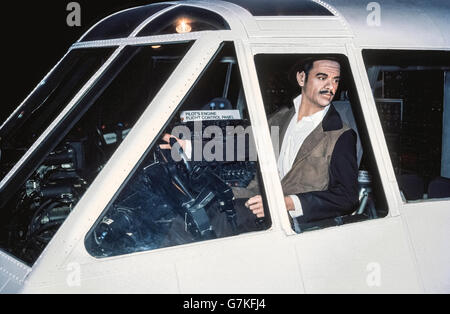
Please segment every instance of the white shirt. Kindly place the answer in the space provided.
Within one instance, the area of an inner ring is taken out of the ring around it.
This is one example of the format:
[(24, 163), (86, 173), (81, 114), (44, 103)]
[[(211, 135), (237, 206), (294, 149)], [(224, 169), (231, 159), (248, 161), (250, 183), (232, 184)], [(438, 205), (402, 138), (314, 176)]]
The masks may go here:
[[(302, 100), (302, 94), (293, 100), (296, 112), (289, 125), (285, 134), (280, 152), (278, 163), (278, 168), (281, 181), (289, 172), (292, 168), (294, 162), (305, 140), (317, 127), (323, 120), (330, 107), (329, 105), (324, 109), (310, 116), (304, 117), (301, 121), (297, 121)], [(295, 206), (295, 211), (291, 211), (289, 212), (292, 218), (296, 218), (303, 216), (303, 212), (300, 200), (297, 195), (291, 195), (291, 197)]]

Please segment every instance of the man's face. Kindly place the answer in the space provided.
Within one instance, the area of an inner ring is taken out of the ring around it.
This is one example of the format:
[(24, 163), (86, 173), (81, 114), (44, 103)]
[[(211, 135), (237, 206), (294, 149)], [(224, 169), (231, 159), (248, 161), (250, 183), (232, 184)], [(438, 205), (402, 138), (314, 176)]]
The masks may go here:
[(322, 109), (328, 106), (334, 98), (338, 88), (340, 80), (340, 66), (338, 62), (326, 60), (315, 61), (306, 81), (306, 76), (305, 72), (299, 73), (297, 75), (298, 84), (302, 87), (302, 96), (313, 105)]

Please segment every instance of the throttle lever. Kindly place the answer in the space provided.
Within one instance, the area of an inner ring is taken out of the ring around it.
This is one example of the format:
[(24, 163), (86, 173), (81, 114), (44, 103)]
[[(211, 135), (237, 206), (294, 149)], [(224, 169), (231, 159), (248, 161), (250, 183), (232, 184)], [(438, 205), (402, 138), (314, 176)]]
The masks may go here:
[(178, 143), (179, 147), (177, 152), (183, 161), (184, 165), (185, 165), (188, 172), (191, 172), (191, 168), (188, 157), (186, 155), (181, 146), (178, 142), (176, 138), (172, 137), (171, 137), (169, 141), (172, 148), (173, 149)]

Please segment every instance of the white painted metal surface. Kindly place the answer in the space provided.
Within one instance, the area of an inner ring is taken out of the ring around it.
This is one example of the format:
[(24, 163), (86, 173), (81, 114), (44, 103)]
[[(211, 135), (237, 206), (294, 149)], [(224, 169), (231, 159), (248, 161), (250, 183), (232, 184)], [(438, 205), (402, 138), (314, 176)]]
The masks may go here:
[[(367, 26), (367, 4), (360, 1), (334, 0), (329, 2), (336, 10), (334, 17), (254, 17), (247, 11), (233, 4), (220, 1), (188, 1), (184, 3), (206, 8), (223, 16), (231, 27), (231, 31), (211, 31), (195, 34), (161, 36), (76, 43), (73, 48), (119, 45), (120, 49), (128, 45), (196, 40), (194, 45), (141, 117), (126, 139), (100, 174), (33, 267), (29, 268), (0, 251), (0, 293), (87, 293), (91, 292), (172, 293), (351, 293), (450, 292), (450, 253), (447, 242), (450, 237), (450, 200), (407, 204), (401, 200), (361, 54), (363, 48), (416, 49), (435, 49), (450, 50), (449, 6), (439, 1), (410, 1), (408, 7), (397, 1), (382, 1), (382, 25), (377, 28)], [(85, 237), (117, 191), (216, 52), (223, 41), (234, 41), (252, 124), (259, 134), (256, 140), (273, 226), (264, 232), (99, 260), (88, 254), (84, 245)], [(260, 53), (319, 53), (344, 53), (349, 59), (390, 211), (388, 217), (379, 220), (369, 221), (297, 235), (291, 230), (276, 172), (276, 164), (254, 62), (254, 55)], [(371, 281), (373, 272), (380, 275), (379, 281)]]

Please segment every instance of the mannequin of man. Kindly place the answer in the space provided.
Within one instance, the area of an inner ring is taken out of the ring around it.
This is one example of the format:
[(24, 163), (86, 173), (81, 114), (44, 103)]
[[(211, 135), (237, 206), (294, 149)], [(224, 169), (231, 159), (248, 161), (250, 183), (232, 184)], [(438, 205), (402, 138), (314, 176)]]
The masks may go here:
[[(294, 100), (294, 107), (289, 110), (283, 109), (278, 112), (270, 119), (269, 125), (280, 125), (281, 148), (278, 166), (284, 194), (286, 207), (292, 218), (301, 223), (309, 222), (346, 215), (353, 212), (358, 202), (358, 171), (356, 151), (356, 133), (343, 123), (335, 108), (331, 103), (337, 91), (341, 77), (341, 69), (339, 61), (331, 59), (314, 59), (306, 61), (296, 75), (297, 81), (302, 90), (302, 94)], [(258, 195), (248, 200), (246, 206), (258, 217), (265, 217), (262, 197)]]

